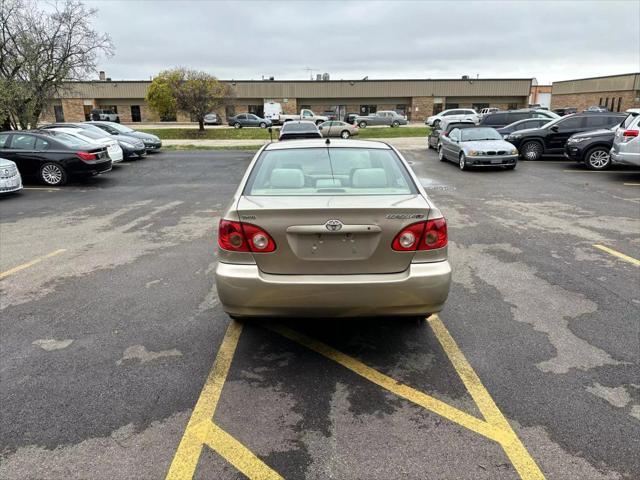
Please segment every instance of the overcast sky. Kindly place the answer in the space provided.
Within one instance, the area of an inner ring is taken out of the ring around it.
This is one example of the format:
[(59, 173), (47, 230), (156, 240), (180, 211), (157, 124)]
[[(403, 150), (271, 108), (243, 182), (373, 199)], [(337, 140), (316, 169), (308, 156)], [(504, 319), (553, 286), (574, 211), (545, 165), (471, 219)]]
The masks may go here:
[(449, 2), (395, 1), (305, 1), (268, 2), (89, 0), (88, 4), (99, 9), (94, 26), (111, 34), (116, 50), (115, 56), (101, 62), (100, 67), (113, 79), (147, 79), (165, 68), (184, 66), (204, 70), (223, 79), (258, 79), (272, 75), (277, 79), (307, 79), (310, 67), (316, 73), (329, 72), (332, 79), (383, 78), (456, 78), (464, 74), (484, 78), (535, 77), (541, 83), (567, 79), (640, 71), (640, 1), (513, 1), (479, 2), (458, 0)]

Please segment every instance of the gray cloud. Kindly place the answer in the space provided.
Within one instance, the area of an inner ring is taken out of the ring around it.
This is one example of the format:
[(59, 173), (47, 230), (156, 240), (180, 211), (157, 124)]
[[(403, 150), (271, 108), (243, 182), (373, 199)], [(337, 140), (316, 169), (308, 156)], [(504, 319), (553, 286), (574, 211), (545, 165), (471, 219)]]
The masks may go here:
[(548, 1), (442, 2), (396, 1), (306, 2), (136, 1), (90, 0), (89, 4), (99, 9), (95, 27), (111, 34), (117, 49), (115, 57), (102, 61), (101, 66), (113, 78), (146, 79), (164, 69), (179, 65), (205, 70), (221, 78), (254, 79), (272, 75), (279, 79), (308, 78), (307, 66), (331, 74), (331, 78), (437, 78), (479, 74), (481, 78), (498, 77), (536, 77), (541, 82), (640, 71), (640, 1)]

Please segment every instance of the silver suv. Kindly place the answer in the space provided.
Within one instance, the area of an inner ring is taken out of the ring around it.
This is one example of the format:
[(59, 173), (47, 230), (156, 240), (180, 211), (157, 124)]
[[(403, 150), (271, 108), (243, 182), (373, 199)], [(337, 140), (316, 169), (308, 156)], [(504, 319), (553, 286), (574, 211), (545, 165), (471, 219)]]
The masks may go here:
[(611, 157), (612, 163), (640, 166), (640, 109), (629, 109), (625, 112), (629, 114), (617, 129), (615, 135), (611, 152)]
[(90, 117), (94, 121), (109, 121), (113, 122), (120, 123), (120, 119), (117, 113), (112, 110), (108, 109), (92, 109)]

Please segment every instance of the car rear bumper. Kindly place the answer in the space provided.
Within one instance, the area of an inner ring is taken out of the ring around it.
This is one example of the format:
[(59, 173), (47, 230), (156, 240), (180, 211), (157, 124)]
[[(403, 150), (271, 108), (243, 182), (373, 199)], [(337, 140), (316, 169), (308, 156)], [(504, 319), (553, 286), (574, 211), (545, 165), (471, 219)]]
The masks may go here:
[(638, 154), (628, 152), (617, 152), (612, 149), (610, 153), (612, 163), (619, 164), (635, 166), (640, 166), (640, 155)]
[(304, 317), (408, 316), (439, 312), (442, 308), (448, 296), (451, 279), (451, 268), (448, 261), (428, 263), (414, 263), (404, 272), (388, 274), (340, 275), (274, 275), (261, 272), (255, 264), (249, 265), (218, 263), (215, 274), (219, 299), (225, 311), (231, 315), (271, 317), (275, 316)]

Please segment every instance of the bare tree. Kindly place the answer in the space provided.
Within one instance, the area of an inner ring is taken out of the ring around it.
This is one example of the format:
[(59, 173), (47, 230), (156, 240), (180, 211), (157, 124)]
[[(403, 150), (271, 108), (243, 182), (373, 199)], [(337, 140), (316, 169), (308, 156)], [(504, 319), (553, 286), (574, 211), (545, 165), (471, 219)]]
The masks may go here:
[(34, 0), (0, 0), (0, 93), (4, 98), (0, 103), (0, 116), (8, 116), (13, 127), (34, 128), (49, 99), (63, 93), (65, 81), (84, 79), (90, 73), (94, 72), (100, 55), (112, 55), (114, 48), (108, 35), (94, 30), (90, 24), (97, 10), (87, 8), (78, 0), (53, 1), (43, 7)]

